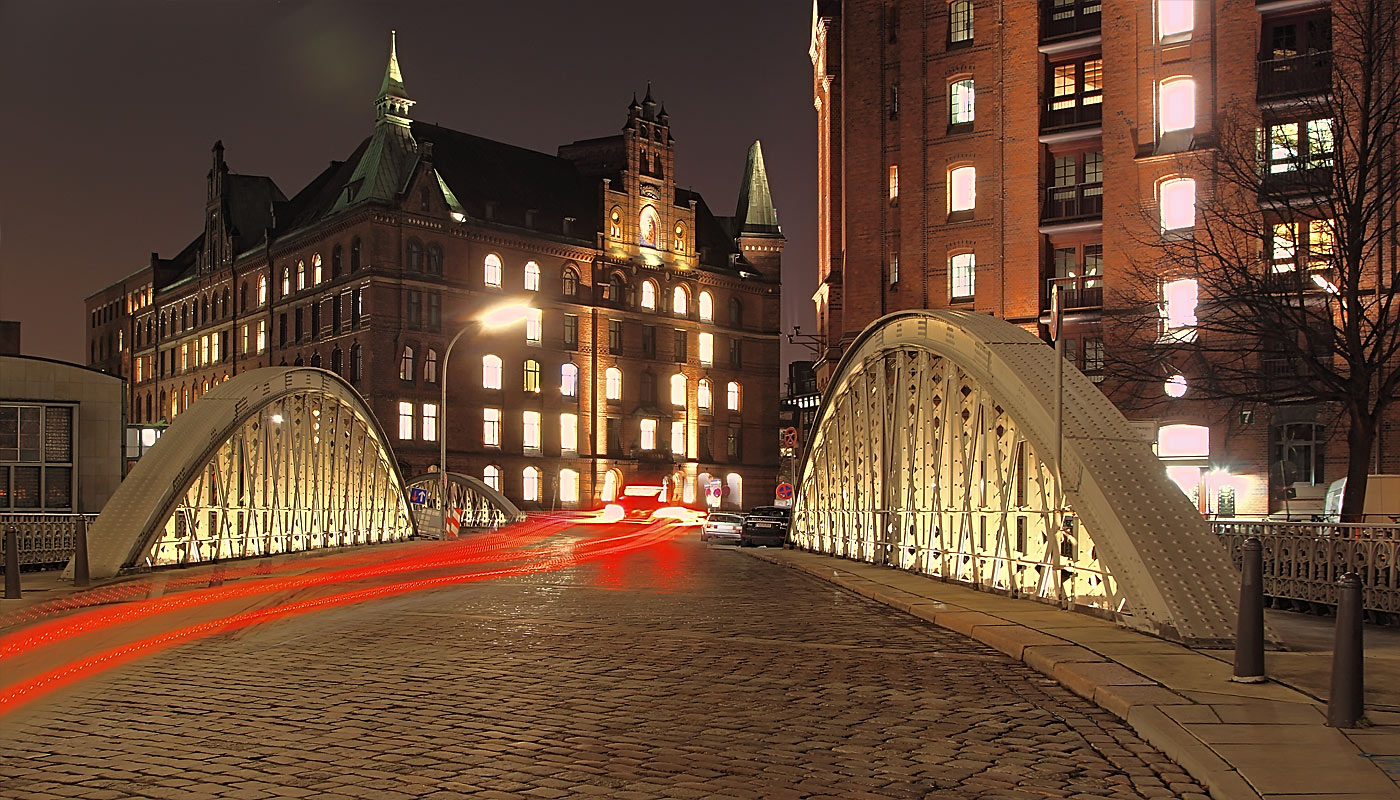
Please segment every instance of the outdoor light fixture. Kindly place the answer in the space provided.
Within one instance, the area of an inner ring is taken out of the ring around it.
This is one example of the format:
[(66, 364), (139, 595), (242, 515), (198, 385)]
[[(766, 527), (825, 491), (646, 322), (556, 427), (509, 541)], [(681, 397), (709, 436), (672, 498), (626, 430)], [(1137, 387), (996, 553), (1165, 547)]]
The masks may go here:
[(1339, 289), (1332, 283), (1323, 276), (1319, 274), (1313, 274), (1312, 279), (1315, 284), (1329, 294), (1334, 295), (1339, 294)]
[(1175, 374), (1168, 379), (1164, 384), (1164, 390), (1167, 395), (1174, 398), (1180, 398), (1187, 392), (1187, 382), (1184, 376), (1180, 374)]
[(275, 424), (281, 424), (283, 421), (283, 416), (279, 413), (274, 413), (269, 419)]

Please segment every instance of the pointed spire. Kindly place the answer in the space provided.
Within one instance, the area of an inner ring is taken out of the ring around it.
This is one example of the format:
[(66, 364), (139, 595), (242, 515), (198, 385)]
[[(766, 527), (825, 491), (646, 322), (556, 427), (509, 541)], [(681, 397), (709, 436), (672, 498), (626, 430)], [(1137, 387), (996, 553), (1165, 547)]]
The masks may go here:
[(396, 45), (396, 31), (391, 31), (391, 50), (386, 70), (375, 105), (378, 119), (407, 125), (410, 111), (415, 102), (407, 92), (397, 58)]
[(647, 82), (647, 89), (642, 104), (642, 115), (644, 119), (649, 120), (655, 119), (655, 112), (657, 107), (657, 103), (652, 97), (650, 80)]
[(773, 204), (762, 153), (760, 141), (756, 140), (749, 150), (743, 180), (741, 184), (735, 218), (740, 235), (753, 234), (781, 235), (777, 213)]

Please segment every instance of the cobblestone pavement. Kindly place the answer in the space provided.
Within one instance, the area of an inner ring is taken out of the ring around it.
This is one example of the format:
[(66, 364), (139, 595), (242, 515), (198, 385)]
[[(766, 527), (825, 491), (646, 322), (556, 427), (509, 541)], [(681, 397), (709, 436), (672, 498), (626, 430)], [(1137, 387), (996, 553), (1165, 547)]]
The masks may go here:
[(442, 589), (299, 617), (194, 642), (101, 675), (0, 720), (0, 797), (33, 800), (74, 797), (387, 799), (612, 797), (625, 798), (1206, 798), (1200, 786), (1110, 715), (998, 652), (805, 575), (687, 538), (561, 572)]

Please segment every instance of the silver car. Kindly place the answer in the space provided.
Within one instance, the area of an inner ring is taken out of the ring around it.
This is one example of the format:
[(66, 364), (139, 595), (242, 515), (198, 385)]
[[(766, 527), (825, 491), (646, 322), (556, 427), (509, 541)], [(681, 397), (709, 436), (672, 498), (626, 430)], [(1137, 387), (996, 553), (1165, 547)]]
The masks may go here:
[(744, 518), (742, 514), (723, 512), (710, 512), (707, 517), (702, 528), (701, 537), (702, 541), (707, 542), (713, 539), (737, 541), (741, 535)]

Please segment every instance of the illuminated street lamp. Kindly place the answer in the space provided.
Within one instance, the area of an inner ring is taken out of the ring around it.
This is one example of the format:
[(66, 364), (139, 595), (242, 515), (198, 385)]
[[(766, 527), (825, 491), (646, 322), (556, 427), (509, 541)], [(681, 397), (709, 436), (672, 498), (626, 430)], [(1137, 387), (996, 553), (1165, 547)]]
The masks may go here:
[(448, 363), (453, 347), (464, 335), (474, 328), (485, 330), (504, 327), (526, 319), (532, 307), (526, 304), (506, 304), (488, 310), (464, 325), (451, 340), (444, 353), (439, 378), (441, 386), (441, 399), (438, 411), (438, 438), (440, 446), (439, 470), (441, 474), (439, 510), (442, 515), (443, 532), (446, 530), (446, 519), (449, 494), (449, 481), (447, 467), (447, 405)]

